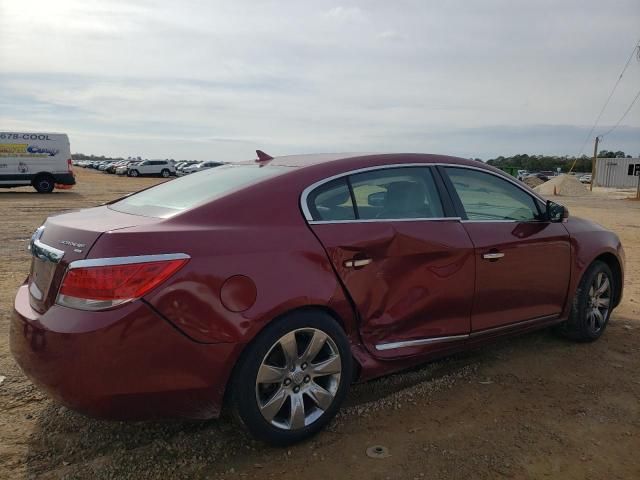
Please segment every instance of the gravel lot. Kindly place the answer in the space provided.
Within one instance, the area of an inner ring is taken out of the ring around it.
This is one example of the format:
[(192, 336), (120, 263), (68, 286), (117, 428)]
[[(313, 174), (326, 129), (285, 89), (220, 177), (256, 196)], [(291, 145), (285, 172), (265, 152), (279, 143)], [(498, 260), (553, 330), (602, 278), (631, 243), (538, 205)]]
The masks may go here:
[[(207, 422), (174, 421), (127, 423), (93, 420), (54, 404), (28, 382), (14, 363), (8, 348), (8, 327), (15, 291), (28, 272), (29, 258), (25, 245), (31, 234), (50, 213), (92, 206), (155, 183), (160, 179), (130, 179), (77, 169), (79, 184), (72, 190), (42, 196), (27, 188), (0, 191), (0, 349), (0, 397), (0, 478), (231, 478), (326, 479), (485, 478), (640, 479), (640, 202), (630, 201), (619, 192), (599, 191), (580, 197), (556, 199), (570, 208), (572, 214), (593, 219), (619, 233), (627, 252), (627, 273), (624, 302), (615, 312), (604, 338), (594, 344), (573, 344), (544, 331), (501, 342), (496, 345), (354, 387), (348, 399), (348, 405), (327, 430), (309, 442), (286, 449), (274, 449), (252, 441), (228, 418)], [(390, 450), (386, 458), (368, 458), (366, 448), (381, 444)]]

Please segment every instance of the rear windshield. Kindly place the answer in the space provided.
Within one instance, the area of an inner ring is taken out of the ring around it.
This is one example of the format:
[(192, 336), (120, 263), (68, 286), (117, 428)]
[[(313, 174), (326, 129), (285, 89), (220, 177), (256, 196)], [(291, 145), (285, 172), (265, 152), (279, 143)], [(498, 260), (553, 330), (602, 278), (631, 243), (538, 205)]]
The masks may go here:
[(221, 197), (238, 189), (243, 188), (279, 174), (290, 169), (287, 167), (256, 165), (225, 165), (196, 173), (161, 184), (157, 186), (129, 196), (110, 205), (109, 208), (120, 212), (144, 216), (167, 218), (189, 209), (199, 204)]

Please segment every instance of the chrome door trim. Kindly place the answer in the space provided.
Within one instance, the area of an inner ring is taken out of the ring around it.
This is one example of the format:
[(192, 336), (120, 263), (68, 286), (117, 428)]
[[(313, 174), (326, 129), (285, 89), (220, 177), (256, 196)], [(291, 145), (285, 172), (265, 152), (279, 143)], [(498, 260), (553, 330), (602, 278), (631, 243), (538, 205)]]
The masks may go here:
[(44, 243), (40, 240), (44, 232), (45, 226), (40, 226), (34, 233), (31, 238), (28, 248), (34, 257), (44, 261), (49, 261), (53, 263), (59, 263), (64, 256), (65, 252), (56, 248), (50, 246)]
[(420, 339), (387, 343), (378, 344), (375, 346), (376, 350), (381, 351), (410, 347), (420, 346), (432, 344), (452, 342), (469, 338), (469, 334), (462, 334), (460, 335), (437, 337), (432, 337)]
[(78, 260), (71, 262), (68, 267), (69, 270), (79, 268), (85, 268), (105, 266), (116, 265), (123, 265), (140, 263), (144, 263), (182, 259), (186, 260), (191, 258), (190, 256), (184, 253), (176, 253), (172, 254), (165, 254), (143, 255), (136, 256), (114, 257), (92, 259)]
[[(530, 196), (544, 204), (546, 200), (535, 192), (527, 190), (515, 179), (511, 178), (506, 174), (500, 174), (484, 168), (455, 163), (440, 162), (428, 163), (414, 163), (388, 164), (356, 169), (331, 176), (318, 181), (306, 187), (303, 191), (300, 198), (300, 206), (306, 220), (311, 224), (348, 223), (358, 223), (371, 221), (371, 219), (362, 219), (331, 221), (322, 221), (314, 220), (308, 207), (307, 202), (308, 195), (319, 186), (332, 181), (355, 174), (377, 170), (412, 167), (421, 167), (425, 168), (438, 166), (447, 167), (451, 167), (474, 170), (490, 174), (509, 182)], [(461, 220), (464, 222), (485, 222), (489, 221), (494, 222), (517, 222), (517, 220)], [(440, 217), (436, 219), (407, 219), (410, 220), (425, 220), (458, 219), (455, 217)], [(380, 219), (373, 219), (375, 221), (399, 221), (401, 220)]]
[(468, 336), (471, 338), (475, 338), (509, 329), (536, 323), (540, 322), (541, 323), (549, 320), (558, 319), (560, 314), (554, 314), (535, 318), (502, 325), (495, 327), (491, 327), (491, 328), (473, 332)]
[(560, 318), (559, 314), (553, 314), (499, 326), (466, 334), (441, 337), (432, 337), (413, 340), (378, 344), (375, 346), (376, 350), (381, 351), (410, 347), (458, 341), (458, 340), (473, 339), (494, 333), (498, 333), (501, 331), (522, 326), (526, 326), (530, 324), (541, 323)]

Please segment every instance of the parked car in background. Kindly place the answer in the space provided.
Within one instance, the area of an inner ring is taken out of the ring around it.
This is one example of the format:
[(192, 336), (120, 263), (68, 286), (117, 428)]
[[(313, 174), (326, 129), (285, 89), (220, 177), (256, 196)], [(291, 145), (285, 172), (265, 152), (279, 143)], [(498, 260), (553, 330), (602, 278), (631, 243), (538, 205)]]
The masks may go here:
[(526, 180), (525, 179), (534, 177), (539, 179), (545, 182), (549, 180), (549, 176), (543, 173), (533, 173), (527, 175), (522, 178), (522, 181)]
[(166, 178), (172, 175), (175, 175), (175, 168), (171, 162), (164, 160), (145, 160), (129, 167), (127, 171), (127, 175), (132, 177), (143, 176), (160, 176)]
[(198, 170), (199, 167), (202, 162), (195, 162), (183, 167), (180, 171), (181, 175), (186, 175), (192, 173), (193, 173)]
[(108, 167), (104, 171), (111, 174), (115, 174), (117, 168), (125, 164), (125, 161), (117, 161), (110, 163)]
[(579, 179), (580, 182), (584, 184), (590, 184), (592, 181), (592, 175), (590, 174), (583, 174)]
[(140, 418), (164, 415), (203, 418), (218, 417), (224, 402), (257, 438), (280, 445), (303, 440), (324, 427), (337, 412), (353, 380), (366, 380), (503, 337), (554, 325), (567, 337), (584, 343), (599, 339), (605, 331), (612, 311), (620, 302), (624, 281), (624, 252), (618, 236), (595, 223), (568, 215), (567, 208), (547, 200), (506, 174), (481, 162), (445, 156), (416, 154), (350, 155), (296, 156), (225, 165), (158, 185), (103, 206), (50, 217), (31, 237), (32, 271), (17, 293), (10, 331), (11, 351), (25, 374), (57, 401), (74, 409), (101, 417)]
[(72, 168), (72, 161), (69, 140), (67, 134), (41, 133), (8, 132), (0, 132), (0, 188), (8, 188), (24, 186), (32, 186), (38, 193), (51, 193), (57, 185), (65, 186), (70, 189), (76, 183)]
[(189, 173), (194, 173), (212, 168), (221, 166), (225, 163), (220, 162), (210, 161), (205, 161), (193, 166), (194, 167), (193, 169), (189, 169)]
[(183, 163), (182, 161), (180, 166), (176, 168), (177, 175), (180, 176), (185, 174), (184, 171), (187, 168), (193, 165), (201, 163), (200, 161), (184, 161)]

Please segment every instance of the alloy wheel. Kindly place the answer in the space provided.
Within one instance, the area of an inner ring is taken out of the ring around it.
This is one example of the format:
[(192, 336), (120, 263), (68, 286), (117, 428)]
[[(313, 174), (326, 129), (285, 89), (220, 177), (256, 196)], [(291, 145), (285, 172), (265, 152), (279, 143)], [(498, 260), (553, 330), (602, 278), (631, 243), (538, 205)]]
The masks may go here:
[(339, 387), (342, 367), (341, 358), (336, 344), (332, 338), (322, 331), (314, 328), (302, 328), (287, 333), (274, 343), (260, 364), (256, 378), (255, 391), (259, 410), (265, 420), (275, 427), (286, 430), (298, 430), (310, 425), (320, 418), (333, 402)]
[(600, 271), (596, 275), (589, 289), (587, 300), (586, 312), (589, 329), (594, 333), (598, 333), (604, 328), (609, 312), (611, 297), (611, 282), (608, 276), (605, 272)]

